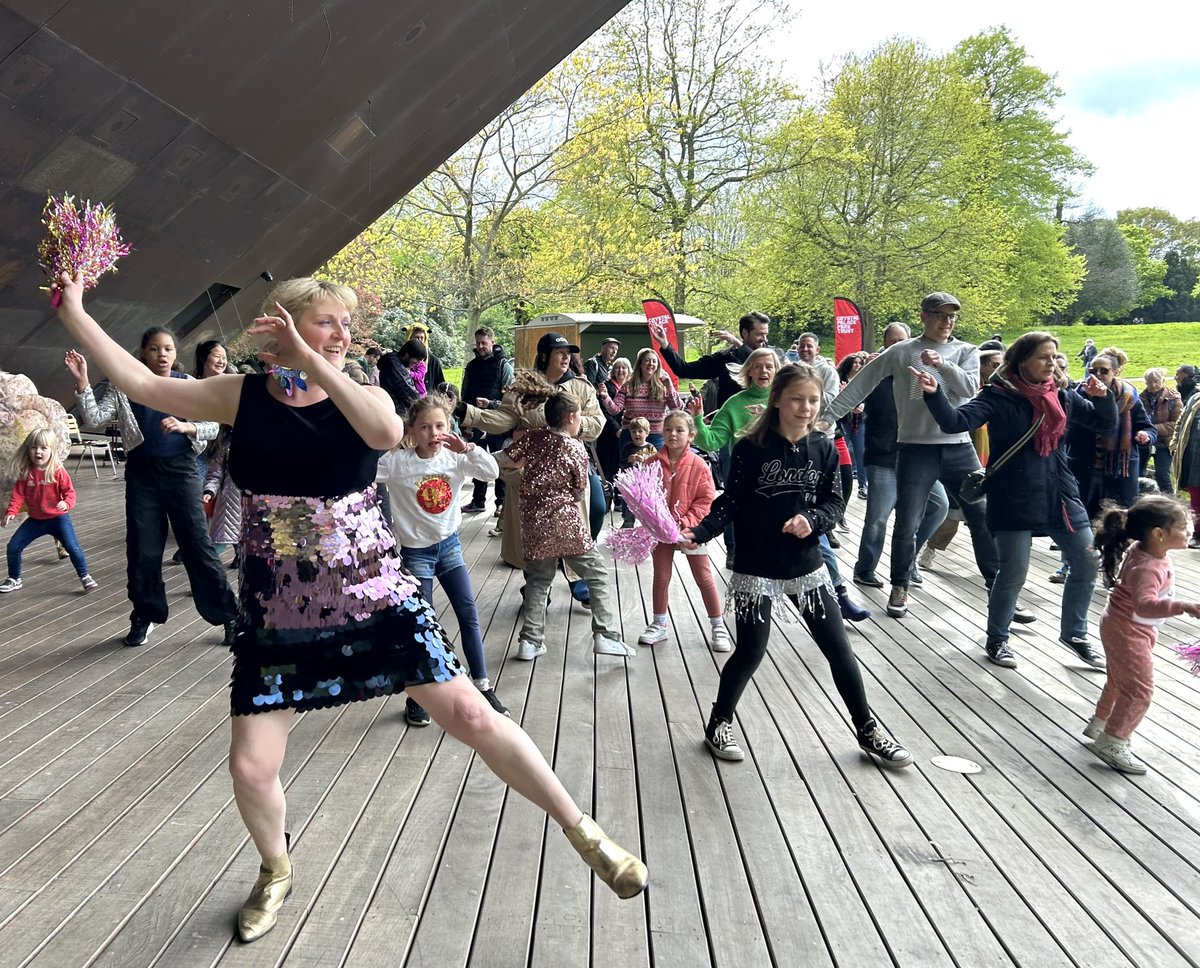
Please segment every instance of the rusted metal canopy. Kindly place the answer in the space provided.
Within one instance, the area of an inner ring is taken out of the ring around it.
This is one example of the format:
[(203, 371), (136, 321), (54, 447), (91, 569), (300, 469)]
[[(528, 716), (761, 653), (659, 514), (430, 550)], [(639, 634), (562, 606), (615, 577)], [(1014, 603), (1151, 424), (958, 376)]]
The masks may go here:
[(627, 0), (202, 0), (0, 0), (0, 368), (32, 375), (43, 393), (65, 397), (69, 384), (61, 363), (67, 336), (49, 312), (35, 255), (45, 194), (64, 192), (113, 204), (133, 253), (89, 298), (88, 308), (117, 340), (132, 347), (145, 327), (179, 318), (182, 347), (221, 332), (231, 337), (254, 315), (266, 289), (264, 270), (278, 279), (309, 272), (338, 250), (621, 8)]

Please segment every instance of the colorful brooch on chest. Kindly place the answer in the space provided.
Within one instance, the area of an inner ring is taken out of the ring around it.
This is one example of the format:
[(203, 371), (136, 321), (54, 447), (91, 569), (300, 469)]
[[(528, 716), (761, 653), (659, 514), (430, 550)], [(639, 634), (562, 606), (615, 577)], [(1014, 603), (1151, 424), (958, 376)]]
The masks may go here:
[(291, 397), (296, 389), (307, 390), (307, 374), (301, 370), (276, 365), (271, 367), (270, 371), (273, 377), (277, 379), (286, 395)]

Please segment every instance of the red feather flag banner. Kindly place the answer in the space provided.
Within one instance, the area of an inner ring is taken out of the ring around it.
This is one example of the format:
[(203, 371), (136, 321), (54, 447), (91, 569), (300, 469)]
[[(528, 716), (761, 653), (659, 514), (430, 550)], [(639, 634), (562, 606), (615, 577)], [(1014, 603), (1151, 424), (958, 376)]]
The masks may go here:
[[(116, 262), (131, 251), (130, 246), (123, 241), (112, 208), (89, 200), (78, 206), (73, 196), (65, 195), (60, 198), (48, 196), (41, 220), (46, 227), (46, 235), (38, 248), (39, 263), (50, 278), (50, 289), (64, 271), (71, 275), (82, 272), (84, 289), (95, 288), (102, 273), (116, 270)], [(50, 304), (56, 309), (61, 304), (61, 293), (55, 290)]]
[(845, 356), (862, 351), (864, 337), (862, 315), (855, 303), (847, 297), (835, 296), (834, 302), (835, 344), (835, 362), (840, 362)]
[[(679, 343), (675, 320), (672, 309), (664, 301), (656, 299), (643, 299), (642, 304), (649, 328), (655, 325), (663, 325), (668, 344), (679, 354)], [(667, 374), (677, 389), (679, 379), (667, 364), (658, 341), (651, 334), (651, 342), (659, 358), (661, 371)]]

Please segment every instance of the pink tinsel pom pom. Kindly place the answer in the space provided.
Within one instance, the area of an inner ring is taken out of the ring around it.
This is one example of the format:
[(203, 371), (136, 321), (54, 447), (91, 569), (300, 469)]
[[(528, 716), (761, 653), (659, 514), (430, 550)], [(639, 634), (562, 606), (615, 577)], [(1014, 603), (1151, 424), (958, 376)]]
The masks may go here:
[(634, 565), (641, 564), (649, 558), (658, 541), (645, 527), (637, 527), (609, 531), (606, 543), (616, 561)]
[(1190, 670), (1193, 675), (1200, 676), (1200, 640), (1187, 643), (1178, 643), (1171, 646), (1181, 659), (1190, 664)]
[(637, 565), (647, 560), (659, 542), (673, 544), (683, 539), (679, 527), (668, 508), (660, 464), (654, 462), (622, 470), (616, 475), (615, 484), (625, 501), (626, 506), (639, 522), (636, 528), (610, 531), (607, 543), (616, 561)]
[(39, 262), (54, 284), (64, 270), (72, 276), (82, 272), (84, 289), (96, 287), (99, 278), (103, 273), (116, 270), (116, 262), (130, 252), (130, 246), (123, 241), (112, 208), (99, 203), (94, 204), (89, 200), (79, 207), (72, 196), (66, 194), (60, 198), (48, 197), (43, 213), (43, 223), (46, 227), (46, 236), (38, 247)]
[(646, 529), (660, 542), (674, 544), (682, 539), (682, 533), (669, 508), (662, 479), (661, 466), (657, 461), (629, 468), (618, 473), (615, 478), (615, 484), (630, 511), (642, 526)]

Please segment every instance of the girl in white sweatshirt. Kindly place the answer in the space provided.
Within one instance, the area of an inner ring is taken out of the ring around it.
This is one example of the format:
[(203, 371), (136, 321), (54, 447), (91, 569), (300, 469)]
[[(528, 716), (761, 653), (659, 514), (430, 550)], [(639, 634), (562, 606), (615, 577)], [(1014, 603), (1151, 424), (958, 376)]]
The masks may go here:
[[(433, 578), (438, 579), (458, 619), (465, 655), (474, 683), (497, 712), (508, 714), (489, 682), (475, 598), (457, 534), (462, 523), (460, 494), (473, 480), (494, 481), (500, 473), (493, 455), (450, 432), (453, 405), (436, 392), (416, 401), (407, 413), (407, 434), (400, 448), (385, 454), (379, 461), (376, 480), (387, 485), (393, 530), (399, 542), (404, 565), (420, 581), (424, 600), (432, 602)], [(428, 714), (410, 698), (406, 705), (406, 718), (412, 726), (428, 725)]]

